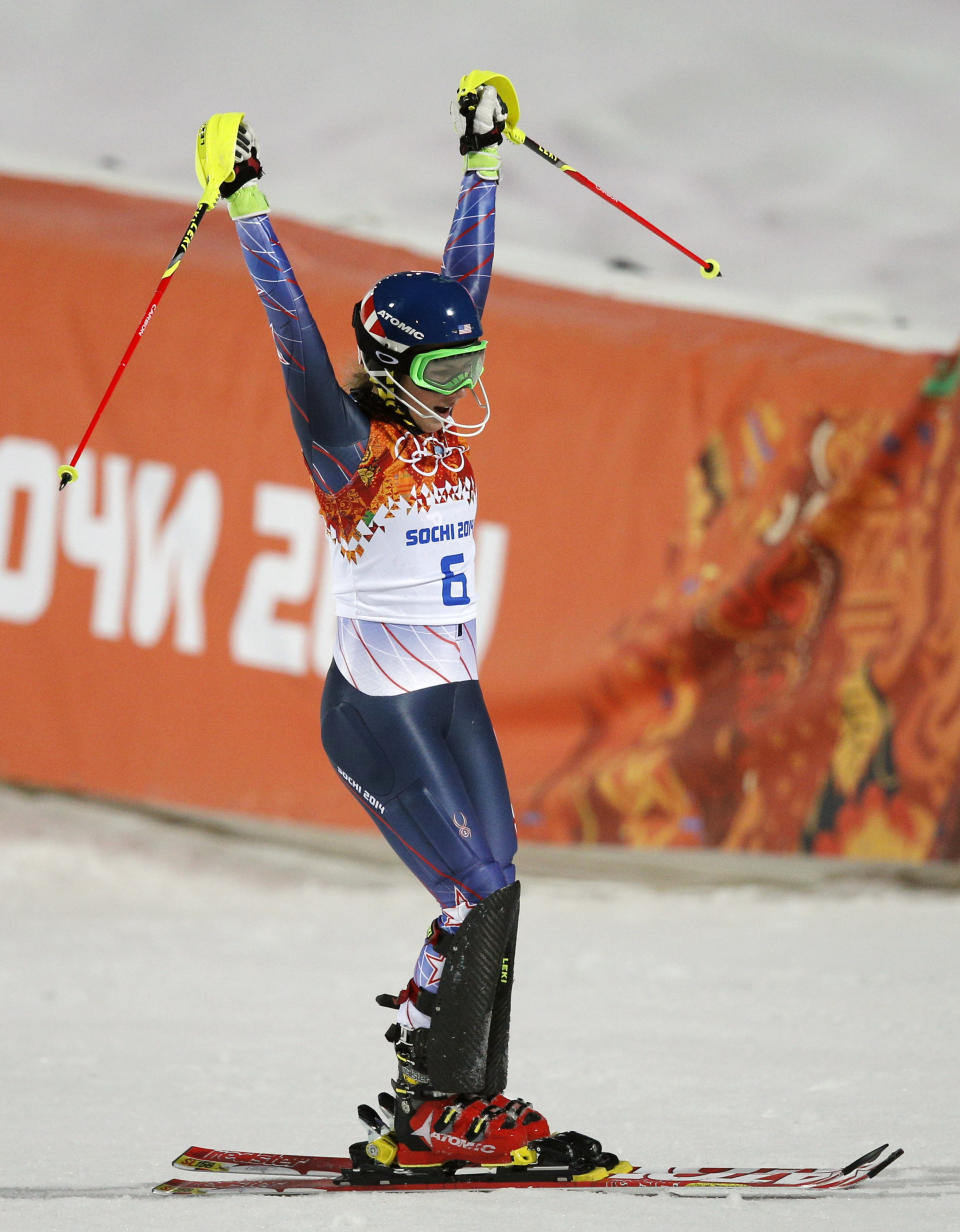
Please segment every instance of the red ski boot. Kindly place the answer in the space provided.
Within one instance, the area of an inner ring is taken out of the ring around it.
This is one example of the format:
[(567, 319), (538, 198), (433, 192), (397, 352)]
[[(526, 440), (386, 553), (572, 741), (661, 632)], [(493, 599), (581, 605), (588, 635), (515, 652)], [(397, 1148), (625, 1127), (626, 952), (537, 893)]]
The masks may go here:
[(380, 1093), (379, 1101), (385, 1116), (364, 1104), (357, 1111), (370, 1131), (368, 1141), (353, 1144), (349, 1152), (357, 1177), (377, 1173), (408, 1173), (414, 1169), (436, 1170), (441, 1175), (476, 1166), (561, 1170), (576, 1180), (592, 1180), (628, 1167), (593, 1138), (570, 1131), (552, 1135), (547, 1119), (527, 1102), (499, 1094), (492, 1096), (446, 1093), (435, 1090), (420, 1059), (423, 1032), (403, 1032), (392, 1029), (388, 1036), (394, 1040), (400, 1075), (393, 1083), (395, 1095)]
[(546, 1119), (527, 1102), (508, 1098), (502, 1094), (486, 1097), (477, 1094), (447, 1093), (434, 1090), (414, 1048), (399, 1039), (395, 1046), (400, 1071), (393, 1085), (395, 1090), (393, 1135), (397, 1144), (396, 1166), (427, 1166), (458, 1161), (492, 1164), (530, 1164), (537, 1156), (527, 1146), (533, 1140), (549, 1137), (550, 1129)]
[(396, 1165), (400, 1167), (419, 1167), (456, 1162), (492, 1165), (533, 1164), (537, 1159), (536, 1151), (530, 1148), (529, 1143), (550, 1136), (550, 1128), (545, 1118), (528, 1103), (499, 1096), (492, 1100), (462, 1096), (411, 1097), (398, 1089), (393, 1133), (397, 1143)]

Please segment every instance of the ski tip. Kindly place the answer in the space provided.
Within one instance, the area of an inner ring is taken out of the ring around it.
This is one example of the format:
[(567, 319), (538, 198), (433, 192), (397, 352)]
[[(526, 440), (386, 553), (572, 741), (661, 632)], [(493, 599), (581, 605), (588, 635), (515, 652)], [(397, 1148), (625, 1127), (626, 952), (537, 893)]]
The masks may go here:
[(904, 1153), (903, 1148), (896, 1148), (891, 1154), (874, 1165), (870, 1170), (868, 1174), (871, 1179), (875, 1177), (896, 1160), (900, 1158)]
[(887, 1148), (889, 1144), (885, 1143), (880, 1146), (856, 1159), (841, 1170), (845, 1176), (856, 1170), (867, 1166), (874, 1163), (882, 1154)]
[(173, 1166), (195, 1171), (201, 1170), (214, 1171), (224, 1170), (222, 1165), (206, 1158), (210, 1153), (208, 1149), (190, 1146), (172, 1161)]

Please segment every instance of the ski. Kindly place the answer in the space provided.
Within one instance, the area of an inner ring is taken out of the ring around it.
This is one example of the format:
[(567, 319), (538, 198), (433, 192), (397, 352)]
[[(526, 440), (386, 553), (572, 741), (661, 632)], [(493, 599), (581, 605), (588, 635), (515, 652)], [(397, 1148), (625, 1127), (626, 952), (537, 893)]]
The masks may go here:
[(840, 1168), (785, 1168), (671, 1167), (658, 1171), (638, 1168), (575, 1180), (569, 1168), (537, 1166), (450, 1170), (441, 1167), (431, 1174), (403, 1169), (368, 1171), (351, 1169), (349, 1160), (333, 1157), (221, 1151), (192, 1147), (173, 1162), (187, 1170), (258, 1173), (239, 1179), (172, 1179), (156, 1187), (154, 1192), (190, 1196), (237, 1194), (265, 1194), (276, 1195), (377, 1190), (432, 1191), (439, 1189), (486, 1191), (503, 1188), (528, 1188), (640, 1193), (663, 1191), (698, 1193), (706, 1191), (748, 1190), (751, 1196), (813, 1196), (852, 1188), (875, 1177), (904, 1153), (899, 1148), (884, 1156), (887, 1143)]
[(349, 1156), (309, 1156), (272, 1153), (225, 1151), (191, 1146), (173, 1161), (173, 1166), (192, 1171), (203, 1171), (307, 1176), (328, 1174), (337, 1175), (353, 1166)]

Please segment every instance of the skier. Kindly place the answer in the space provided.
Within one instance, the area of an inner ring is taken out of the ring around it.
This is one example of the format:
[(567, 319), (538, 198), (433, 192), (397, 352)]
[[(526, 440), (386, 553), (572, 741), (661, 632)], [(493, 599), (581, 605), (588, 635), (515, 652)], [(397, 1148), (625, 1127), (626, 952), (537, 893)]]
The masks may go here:
[[(334, 550), (333, 579), (338, 629), (322, 702), (322, 744), (335, 770), (399, 856), (436, 898), (440, 909), (415, 962), (413, 976), (401, 993), (376, 998), (397, 1012), (387, 1037), (394, 1045), (399, 1068), (394, 1097), (380, 1096), (392, 1125), (367, 1107), (360, 1112), (380, 1135), (360, 1148), (369, 1166), (442, 1166), (454, 1161), (525, 1164), (537, 1161), (551, 1132), (546, 1119), (527, 1102), (505, 1096), (510, 1003), (520, 888), (515, 872), (516, 830), (502, 760), (477, 678), (474, 542), (477, 491), (465, 441), (483, 429), (490, 412), (481, 377), (485, 356), (481, 319), (491, 276), (496, 198), (506, 106), (490, 84), (458, 97), (463, 177), (440, 273), (405, 270), (382, 278), (357, 303), (352, 314), (361, 368), (347, 390), (338, 385), (326, 348), (269, 219), (257, 146), (250, 126), (240, 125), (233, 174), (221, 187), (273, 333), (293, 421)], [(600, 1145), (593, 1143), (586, 1162), (596, 1165)]]

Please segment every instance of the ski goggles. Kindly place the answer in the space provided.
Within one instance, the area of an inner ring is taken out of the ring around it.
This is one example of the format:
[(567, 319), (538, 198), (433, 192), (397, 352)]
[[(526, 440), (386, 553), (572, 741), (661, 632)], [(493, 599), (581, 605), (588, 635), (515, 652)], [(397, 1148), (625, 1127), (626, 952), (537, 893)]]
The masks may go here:
[(484, 354), (487, 344), (485, 340), (463, 347), (442, 348), (418, 353), (412, 358), (409, 371), (410, 378), (418, 387), (442, 394), (453, 393), (465, 388), (474, 388), (479, 380), (484, 366)]

